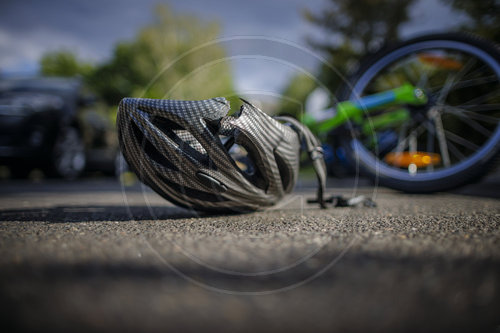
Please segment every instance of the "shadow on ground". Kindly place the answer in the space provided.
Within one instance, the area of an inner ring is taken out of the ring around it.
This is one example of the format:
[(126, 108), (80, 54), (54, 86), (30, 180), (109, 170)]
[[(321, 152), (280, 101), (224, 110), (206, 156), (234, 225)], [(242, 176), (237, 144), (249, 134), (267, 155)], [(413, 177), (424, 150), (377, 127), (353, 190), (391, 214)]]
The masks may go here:
[(482, 197), (493, 198), (500, 199), (500, 177), (496, 177), (498, 178), (494, 178), (478, 183), (470, 184), (456, 189), (452, 191), (452, 193), (462, 195)]
[[(276, 292), (283, 284), (306, 279), (311, 270), (285, 271), (286, 275), (242, 278), (191, 267), (177, 267), (183, 274), (200, 283), (227, 292), (214, 292), (198, 287), (163, 265), (128, 263), (103, 263), (51, 264), (40, 266), (25, 264), (3, 266), (0, 276), (1, 318), (8, 331), (74, 331), (77, 322), (77, 331), (106, 331), (111, 332), (142, 331), (207, 331), (234, 331), (240, 326), (252, 331), (267, 331), (270, 327), (278, 331), (306, 331), (312, 328), (316, 331), (402, 331), (494, 331), (498, 327), (499, 289), (494, 287), (499, 275), (498, 262), (489, 260), (473, 261), (454, 260), (450, 262), (441, 258), (401, 259), (352, 253), (309, 283), (285, 292)], [(236, 295), (232, 292), (273, 291), (257, 297)]]
[(118, 205), (94, 206), (59, 206), (47, 208), (19, 209), (14, 209), (0, 210), (0, 221), (15, 221), (30, 222), (35, 221), (53, 223), (79, 222), (96, 221), (123, 221), (146, 220), (160, 220), (173, 219), (194, 218), (204, 216), (199, 213), (178, 207), (162, 206), (128, 206)]

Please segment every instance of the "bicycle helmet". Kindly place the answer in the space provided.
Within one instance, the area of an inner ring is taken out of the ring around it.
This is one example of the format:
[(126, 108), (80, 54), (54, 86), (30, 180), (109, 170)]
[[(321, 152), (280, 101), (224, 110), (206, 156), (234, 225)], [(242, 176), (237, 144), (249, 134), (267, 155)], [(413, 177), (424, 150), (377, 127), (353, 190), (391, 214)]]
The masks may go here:
[[(212, 99), (196, 101), (163, 100), (139, 98), (125, 98), (120, 102), (117, 118), (118, 135), (121, 150), (126, 160), (139, 179), (163, 197), (177, 205), (201, 211), (220, 212), (248, 212), (274, 205), (294, 188), (298, 175), (301, 141), (304, 141), (311, 157), (319, 178), (318, 202), (324, 207), (323, 196), (326, 174), (320, 143), (309, 130), (292, 118), (284, 117), (272, 118), (245, 100), (238, 113), (229, 117), (230, 104), (225, 98), (218, 97)], [(234, 152), (235, 147), (247, 152), (246, 156)]]

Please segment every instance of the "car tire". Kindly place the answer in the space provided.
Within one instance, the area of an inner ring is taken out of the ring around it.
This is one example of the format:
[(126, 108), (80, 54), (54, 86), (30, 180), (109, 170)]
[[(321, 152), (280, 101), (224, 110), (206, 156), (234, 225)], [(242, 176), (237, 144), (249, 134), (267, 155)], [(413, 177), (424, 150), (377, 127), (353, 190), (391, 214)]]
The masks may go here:
[(86, 165), (85, 147), (80, 133), (76, 127), (68, 127), (61, 130), (54, 143), (49, 162), (44, 171), (47, 176), (68, 179), (77, 179), (83, 172)]

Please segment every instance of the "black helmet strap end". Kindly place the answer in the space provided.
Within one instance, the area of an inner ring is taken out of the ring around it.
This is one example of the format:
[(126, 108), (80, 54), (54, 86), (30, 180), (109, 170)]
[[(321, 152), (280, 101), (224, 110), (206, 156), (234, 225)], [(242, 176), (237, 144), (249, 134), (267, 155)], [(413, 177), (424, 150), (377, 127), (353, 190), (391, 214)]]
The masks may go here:
[(362, 202), (364, 206), (371, 207), (376, 207), (375, 202), (368, 198), (362, 195), (347, 199), (339, 195), (334, 195), (325, 199), (326, 180), (327, 174), (326, 165), (324, 159), (324, 152), (320, 142), (308, 128), (295, 119), (290, 117), (281, 116), (274, 118), (291, 124), (293, 129), (297, 132), (300, 137), (301, 141), (305, 143), (309, 158), (311, 159), (318, 181), (317, 199), (308, 199), (307, 203), (318, 203), (322, 209), (326, 209), (327, 207), (326, 203), (330, 203), (335, 207), (345, 207), (356, 206)]

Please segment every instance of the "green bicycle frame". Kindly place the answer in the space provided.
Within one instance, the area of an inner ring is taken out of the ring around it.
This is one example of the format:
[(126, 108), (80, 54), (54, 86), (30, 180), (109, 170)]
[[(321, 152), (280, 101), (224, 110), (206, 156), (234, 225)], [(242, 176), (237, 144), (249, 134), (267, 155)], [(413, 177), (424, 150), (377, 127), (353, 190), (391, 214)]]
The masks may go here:
[(372, 128), (384, 128), (394, 126), (407, 120), (410, 116), (408, 111), (403, 108), (379, 115), (371, 117), (369, 122), (363, 122), (362, 114), (388, 106), (399, 105), (422, 105), (427, 103), (427, 97), (422, 90), (408, 83), (406, 83), (397, 88), (379, 93), (362, 97), (355, 101), (346, 101), (338, 103), (335, 107), (334, 116), (321, 121), (317, 121), (309, 115), (305, 114), (303, 122), (316, 133), (320, 135), (325, 134), (351, 120), (362, 124), (362, 131), (368, 133), (372, 131)]

